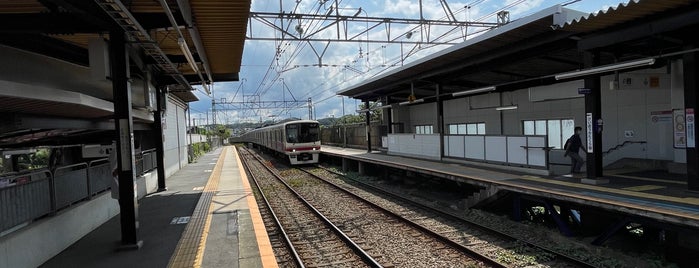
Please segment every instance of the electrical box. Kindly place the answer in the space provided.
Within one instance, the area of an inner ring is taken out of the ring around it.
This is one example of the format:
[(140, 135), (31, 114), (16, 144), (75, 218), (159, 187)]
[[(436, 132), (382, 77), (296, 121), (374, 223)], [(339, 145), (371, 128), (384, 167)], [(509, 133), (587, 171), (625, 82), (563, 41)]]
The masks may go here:
[(93, 38), (88, 40), (88, 52), (91, 77), (95, 80), (101, 81), (104, 80), (111, 76), (111, 71), (109, 57), (109, 46), (107, 42), (102, 38)]
[(112, 150), (113, 150), (113, 146), (111, 144), (109, 145), (102, 145), (96, 144), (98, 145), (83, 145), (82, 148), (82, 154), (83, 158), (99, 158), (108, 157)]

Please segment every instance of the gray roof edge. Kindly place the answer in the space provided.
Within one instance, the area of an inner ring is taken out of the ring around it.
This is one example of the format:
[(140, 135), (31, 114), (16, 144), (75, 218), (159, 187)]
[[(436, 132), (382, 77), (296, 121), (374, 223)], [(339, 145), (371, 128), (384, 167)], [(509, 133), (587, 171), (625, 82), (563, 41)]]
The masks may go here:
[(393, 69), (373, 79), (364, 81), (363, 83), (353, 85), (343, 90), (339, 91), (335, 94), (351, 97), (348, 92), (356, 88), (361, 87), (408, 69), (434, 59), (483, 41), (508, 32), (524, 26), (535, 21), (543, 19), (553, 15), (552, 26), (552, 31), (572, 22), (580, 19), (590, 14), (563, 7), (560, 5), (555, 5), (537, 12), (531, 15), (520, 18), (502, 26), (488, 31), (480, 35), (448, 48), (436, 52), (432, 54), (404, 65), (403, 67)]

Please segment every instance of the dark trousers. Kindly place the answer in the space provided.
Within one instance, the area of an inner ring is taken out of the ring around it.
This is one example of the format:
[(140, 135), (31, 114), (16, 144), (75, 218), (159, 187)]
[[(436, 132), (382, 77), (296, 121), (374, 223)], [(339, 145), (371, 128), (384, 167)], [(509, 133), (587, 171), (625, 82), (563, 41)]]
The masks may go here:
[(580, 170), (582, 166), (585, 161), (582, 158), (577, 152), (568, 152), (568, 156), (570, 156), (571, 162), (571, 173), (580, 173)]

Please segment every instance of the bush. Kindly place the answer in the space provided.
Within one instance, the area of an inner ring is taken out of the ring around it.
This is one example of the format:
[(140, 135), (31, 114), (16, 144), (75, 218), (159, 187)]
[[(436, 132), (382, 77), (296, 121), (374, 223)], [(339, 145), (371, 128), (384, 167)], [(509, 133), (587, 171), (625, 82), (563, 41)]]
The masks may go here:
[(198, 142), (200, 143), (195, 143), (190, 146), (190, 151), (188, 155), (189, 163), (193, 162), (205, 153), (210, 151), (211, 149), (211, 145), (207, 142)]

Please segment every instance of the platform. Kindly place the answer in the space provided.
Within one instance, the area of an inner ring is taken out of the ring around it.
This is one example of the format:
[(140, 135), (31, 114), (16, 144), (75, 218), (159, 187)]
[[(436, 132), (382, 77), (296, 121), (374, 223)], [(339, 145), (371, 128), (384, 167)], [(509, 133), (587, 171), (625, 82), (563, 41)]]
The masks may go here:
[(151, 194), (139, 201), (139, 239), (143, 239), (143, 245), (139, 250), (119, 251), (120, 239), (119, 215), (113, 218), (41, 266), (42, 267), (278, 267), (255, 201), (234, 147), (228, 146), (216, 150), (203, 156), (195, 163), (189, 164), (166, 180), (168, 191)]
[(498, 170), (471, 166), (467, 164), (458, 164), (390, 155), (379, 151), (368, 152), (364, 150), (323, 146), (321, 153), (327, 155), (368, 163), (396, 168), (486, 187), (494, 187), (501, 190), (602, 208), (608, 210), (654, 219), (659, 221), (697, 228), (699, 224), (699, 194), (687, 191), (686, 181), (663, 177), (648, 171), (635, 172), (627, 170), (605, 172), (605, 179), (610, 179), (608, 184), (592, 185), (581, 183), (582, 176), (543, 176), (509, 171), (507, 165)]

